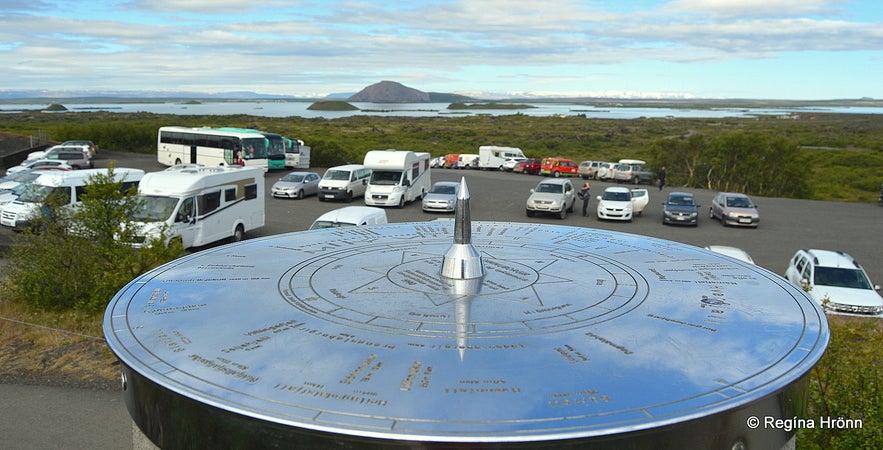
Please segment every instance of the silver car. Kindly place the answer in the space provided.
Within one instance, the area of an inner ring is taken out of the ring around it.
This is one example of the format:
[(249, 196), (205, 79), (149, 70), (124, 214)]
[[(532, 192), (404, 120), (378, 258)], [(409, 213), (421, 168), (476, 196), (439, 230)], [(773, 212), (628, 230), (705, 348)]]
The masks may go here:
[(301, 199), (309, 195), (317, 195), (320, 178), (318, 174), (314, 172), (292, 172), (287, 174), (274, 184), (271, 189), (273, 197), (286, 198), (296, 198)]
[(422, 200), (422, 210), (425, 212), (453, 212), (456, 206), (460, 183), (456, 182), (448, 182), (436, 182)]
[(760, 218), (756, 206), (747, 195), (738, 193), (724, 192), (720, 192), (713, 198), (709, 212), (710, 219), (717, 219), (721, 221), (724, 226), (729, 225), (755, 227), (759, 225)]
[(561, 219), (565, 219), (567, 212), (573, 212), (573, 207), (575, 199), (575, 191), (570, 179), (554, 178), (547, 178), (542, 181), (533, 189), (526, 203), (526, 213), (528, 217), (532, 217), (537, 213), (549, 213), (558, 215)]

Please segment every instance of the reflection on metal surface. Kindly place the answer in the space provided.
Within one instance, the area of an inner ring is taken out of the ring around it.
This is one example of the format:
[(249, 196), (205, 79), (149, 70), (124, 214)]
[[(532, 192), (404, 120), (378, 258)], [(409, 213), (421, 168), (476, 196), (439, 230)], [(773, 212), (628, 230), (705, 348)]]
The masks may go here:
[[(313, 444), (326, 440), (357, 446), (492, 444), (496, 446), (652, 446), (661, 439), (687, 447), (730, 447), (739, 442), (752, 442), (751, 448), (781, 448), (794, 431), (751, 429), (744, 425), (749, 414), (789, 417), (801, 413), (806, 375), (823, 353), (829, 335), (823, 312), (803, 292), (767, 270), (694, 247), (642, 236), (591, 229), (506, 222), (473, 222), (468, 234), (453, 221), (345, 228), (267, 237), (199, 252), (146, 273), (121, 290), (109, 305), (103, 323), (109, 346), (120, 359), (127, 379), (126, 402), (135, 422), (157, 445), (173, 447), (237, 442), (245, 434), (254, 446)], [(477, 277), (451, 277), (444, 270), (453, 237), (479, 254), (482, 270)]]

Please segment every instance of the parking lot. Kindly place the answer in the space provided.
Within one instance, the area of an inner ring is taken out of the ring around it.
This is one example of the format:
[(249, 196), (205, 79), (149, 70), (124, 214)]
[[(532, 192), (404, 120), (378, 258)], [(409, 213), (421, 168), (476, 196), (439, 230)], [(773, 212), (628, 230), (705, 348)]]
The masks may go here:
[[(708, 207), (716, 191), (668, 186), (661, 192), (654, 186), (641, 185), (650, 189), (650, 202), (643, 213), (631, 222), (598, 221), (594, 214), (597, 198), (610, 183), (590, 180), (592, 197), (589, 217), (581, 217), (579, 199), (573, 213), (562, 220), (554, 216), (526, 217), (525, 204), (530, 190), (542, 179), (538, 176), (490, 171), (443, 169), (432, 169), (432, 181), (457, 181), (465, 177), (471, 196), (472, 220), (540, 223), (604, 229), (655, 237), (703, 247), (711, 244), (735, 246), (746, 250), (760, 266), (782, 275), (791, 256), (800, 248), (817, 248), (842, 251), (850, 254), (863, 265), (874, 284), (883, 284), (883, 208), (879, 205), (756, 197), (752, 197), (760, 212), (761, 222), (757, 229), (726, 227), (708, 218)], [(315, 218), (327, 211), (348, 205), (340, 202), (320, 202), (314, 197), (298, 200), (269, 197), (269, 187), (287, 172), (271, 172), (266, 175), (267, 197), (267, 226), (248, 235), (254, 237), (306, 230)], [(698, 227), (687, 227), (662, 224), (662, 204), (667, 193), (676, 190), (693, 193), (701, 207)], [(117, 167), (133, 167), (151, 171), (164, 169), (153, 156), (101, 151), (95, 167), (106, 167), (109, 161), (114, 160)], [(423, 212), (418, 201), (401, 208), (388, 208), (387, 213), (390, 222), (426, 221), (451, 215)], [(577, 190), (584, 180), (577, 178), (572, 181)], [(359, 198), (351, 205), (364, 205), (363, 199)], [(324, 169), (311, 169), (322, 175)], [(677, 168), (668, 168), (670, 173)]]

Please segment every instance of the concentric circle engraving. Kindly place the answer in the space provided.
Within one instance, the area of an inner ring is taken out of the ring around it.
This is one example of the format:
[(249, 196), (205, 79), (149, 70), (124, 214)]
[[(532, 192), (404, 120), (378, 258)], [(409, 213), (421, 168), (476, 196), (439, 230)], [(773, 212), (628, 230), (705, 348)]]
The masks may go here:
[(144, 274), (120, 291), (110, 304), (103, 322), (108, 344), (126, 368), (166, 390), (220, 410), (293, 429), (360, 437), (428, 442), (530, 442), (613, 435), (671, 425), (740, 408), (778, 393), (805, 374), (822, 355), (829, 334), (822, 310), (801, 291), (767, 270), (687, 245), (635, 235), (582, 228), (498, 222), (473, 222), (472, 243), (483, 260), (484, 277), (460, 280), (440, 276), (441, 261), (451, 243), (452, 223), (429, 222), (287, 234), (245, 241), (193, 254)]

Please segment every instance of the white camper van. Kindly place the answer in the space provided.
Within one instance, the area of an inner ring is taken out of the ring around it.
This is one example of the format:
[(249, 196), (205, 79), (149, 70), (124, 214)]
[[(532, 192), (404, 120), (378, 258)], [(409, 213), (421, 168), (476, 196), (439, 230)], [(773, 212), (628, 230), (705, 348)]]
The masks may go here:
[(258, 167), (218, 166), (184, 167), (149, 173), (144, 176), (138, 188), (138, 195), (142, 200), (141, 209), (132, 219), (138, 228), (136, 247), (153, 239), (159, 239), (164, 231), (166, 240), (180, 239), (185, 248), (201, 246), (227, 238), (237, 241), (244, 239), (245, 233), (265, 225), (264, 170)]
[[(103, 174), (107, 174), (108, 169), (87, 169), (74, 171), (52, 171), (48, 173), (44, 173), (34, 180), (28, 188), (24, 190), (18, 198), (5, 206), (0, 214), (0, 224), (19, 230), (23, 228), (30, 227), (36, 217), (41, 213), (43, 204), (47, 199), (52, 198), (55, 205), (76, 208), (81, 204), (80, 196), (85, 192), (85, 188), (90, 182), (92, 177)], [(115, 168), (113, 172), (115, 181), (122, 183), (122, 189), (125, 190), (137, 185), (144, 175), (144, 171), (139, 169), (121, 168)]]
[(373, 206), (395, 206), (402, 207), (407, 203), (423, 197), (431, 188), (430, 171), (430, 153), (417, 153), (410, 151), (388, 149), (369, 151), (365, 156), (364, 165), (372, 171), (365, 195), (365, 204)]
[(362, 165), (356, 164), (347, 164), (349, 165), (338, 166), (327, 169), (319, 183), (318, 189), (319, 189), (318, 197), (319, 201), (332, 200), (343, 200), (350, 203), (353, 199), (364, 195), (366, 190), (368, 180), (371, 174), (371, 170)]
[(492, 169), (504, 170), (504, 165), (508, 159), (518, 159), (522, 160), (526, 158), (524, 154), (520, 148), (510, 147), (488, 146), (479, 146), (479, 158), (478, 167), (483, 170)]

